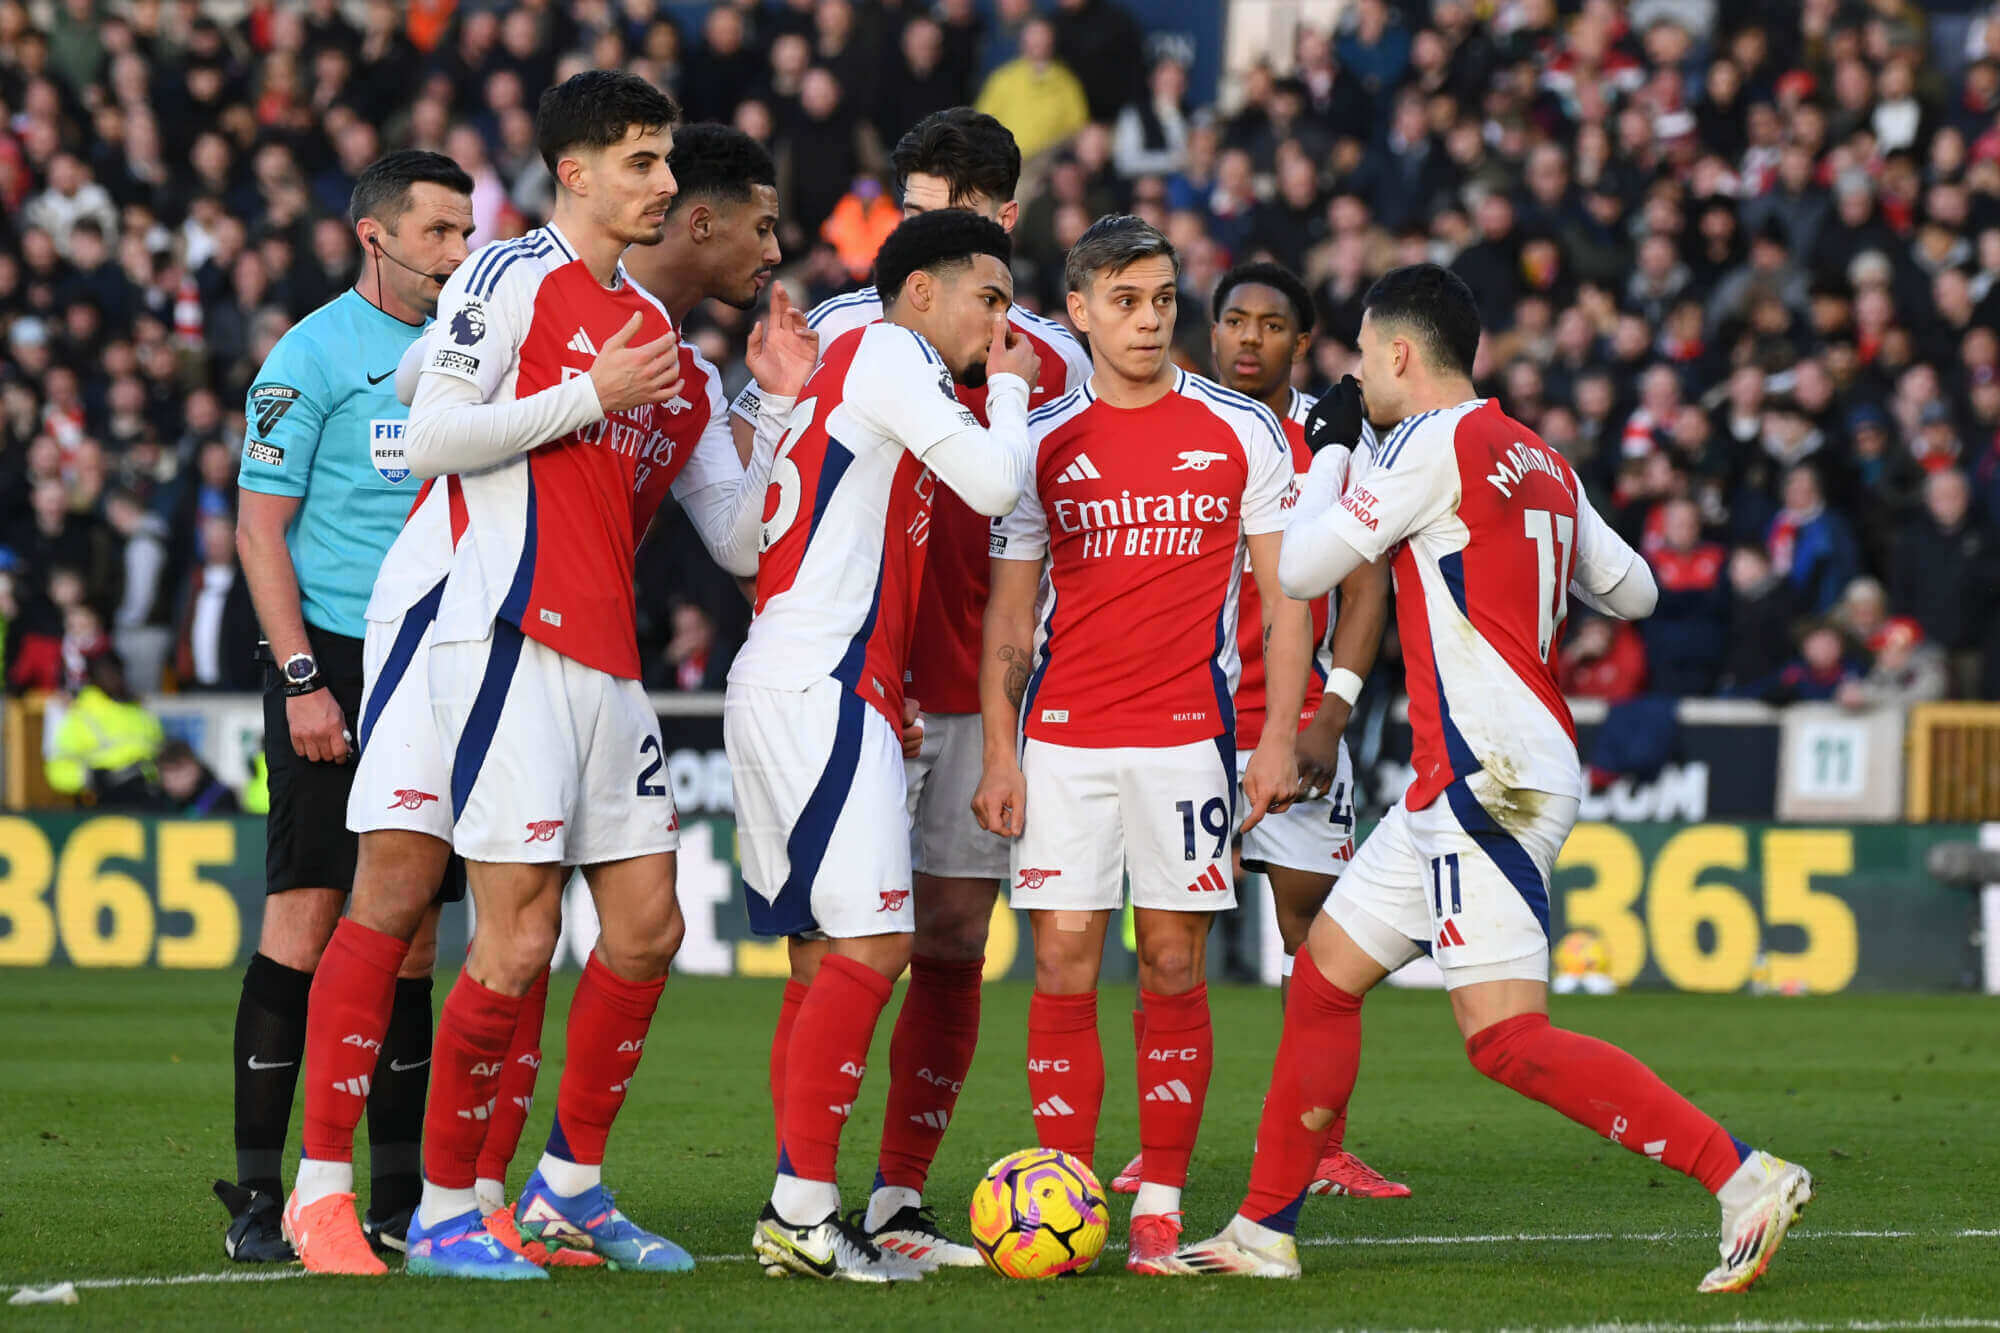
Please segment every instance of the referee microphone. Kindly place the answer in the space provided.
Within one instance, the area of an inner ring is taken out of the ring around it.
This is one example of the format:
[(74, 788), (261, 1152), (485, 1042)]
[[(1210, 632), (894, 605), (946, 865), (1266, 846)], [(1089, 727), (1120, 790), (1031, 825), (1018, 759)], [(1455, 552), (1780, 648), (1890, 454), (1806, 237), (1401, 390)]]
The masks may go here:
[(419, 274), (443, 286), (452, 275), (448, 272), (428, 272), (407, 263), (382, 246), (379, 236), (372, 235), (368, 238), (370, 244), (380, 258), (386, 258), (408, 271)]

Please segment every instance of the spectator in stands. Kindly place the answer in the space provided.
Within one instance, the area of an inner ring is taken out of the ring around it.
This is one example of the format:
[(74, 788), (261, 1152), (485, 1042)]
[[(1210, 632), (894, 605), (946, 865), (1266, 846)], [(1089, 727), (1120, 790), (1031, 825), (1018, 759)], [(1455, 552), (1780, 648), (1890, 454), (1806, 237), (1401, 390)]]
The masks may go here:
[(1799, 464), (1786, 471), (1783, 487), (1783, 506), (1772, 521), (1766, 537), (1773, 568), (1790, 582), (1804, 611), (1816, 613), (1830, 610), (1857, 571), (1858, 555), (1852, 531), (1845, 518), (1825, 507), (1818, 470), (1810, 464)]
[(647, 680), (648, 689), (682, 691), (718, 691), (722, 689), (737, 645), (722, 643), (713, 617), (698, 602), (684, 600), (674, 603), (670, 613), (671, 634)]
[(1681, 498), (1668, 501), (1663, 507), (1660, 541), (1648, 555), (1660, 593), (1654, 614), (1641, 624), (1653, 691), (1676, 696), (1701, 696), (1712, 692), (1728, 655), (1729, 605), (1725, 551), (1720, 545), (1702, 540), (1699, 509), (1692, 500)]
[(160, 722), (128, 693), (122, 664), (114, 652), (105, 652), (91, 659), (86, 684), (60, 716), (45, 765), (46, 780), (59, 794), (90, 797), (100, 807), (144, 807), (152, 802), (158, 775), (155, 760), (164, 742)]
[(1798, 654), (1775, 674), (1737, 688), (1730, 693), (1779, 705), (1800, 702), (1824, 702), (1836, 699), (1847, 686), (1858, 684), (1866, 673), (1863, 664), (1852, 654), (1839, 628), (1828, 621), (1811, 624), (1801, 637)]
[[(1087, 119), (1100, 123), (1111, 123), (1123, 108), (1140, 100), (1145, 94), (1146, 49), (1144, 32), (1128, 10), (1114, 0), (1058, 0), (1053, 25), (1054, 50), (1062, 63), (1080, 79), (1087, 99)], [(1020, 142), (1024, 159), (1034, 155), (1024, 140)]]
[(1167, 56), (1155, 61), (1149, 80), (1149, 95), (1121, 109), (1114, 130), (1113, 164), (1120, 175), (1128, 178), (1146, 175), (1171, 176), (1186, 166), (1191, 122), (1186, 103), (1187, 71), (1178, 59)]
[(183, 689), (206, 691), (248, 691), (258, 689), (262, 675), (253, 658), (259, 631), (247, 584), (237, 558), (234, 520), (226, 515), (206, 515), (200, 522), (200, 560), (191, 572), (177, 622), (175, 671)]
[(1735, 694), (1775, 673), (1790, 657), (1791, 625), (1797, 614), (1797, 602), (1790, 584), (1773, 569), (1767, 550), (1762, 545), (1742, 544), (1731, 550), (1728, 570), (1731, 593), (1730, 629), (1721, 682), (1725, 692)]
[(1624, 703), (1645, 691), (1647, 676), (1646, 647), (1631, 622), (1590, 614), (1578, 620), (1570, 630), (1561, 657), (1561, 682), (1564, 693), (1573, 697), (1598, 699), (1610, 704)]
[(1862, 680), (1843, 682), (1836, 691), (1836, 700), (1847, 707), (1904, 706), (1943, 699), (1949, 690), (1949, 664), (1943, 649), (1924, 640), (1920, 625), (1909, 617), (1896, 617), (1886, 622), (1866, 643), (1875, 659)]
[(1890, 577), (1891, 607), (1917, 621), (1926, 639), (1951, 655), (1977, 646), (1986, 628), (1979, 620), (1988, 613), (2000, 568), (2000, 550), (1986, 526), (1970, 510), (1970, 488), (1964, 474), (1952, 468), (1932, 473), (1925, 481), (1923, 510), (1906, 523), (1896, 545)]
[[(1048, 21), (1037, 17), (1021, 28), (1020, 56), (996, 69), (981, 88), (976, 103), (977, 109), (998, 118), (1014, 135), (1024, 159), (1031, 158), (1077, 133), (1091, 118), (1091, 107), (1076, 74), (1056, 57), (1055, 30)], [(1096, 0), (1083, 0), (1086, 8), (1115, 9)], [(1121, 60), (1128, 65), (1133, 61), (1135, 48), (1124, 53)]]
[(241, 807), (236, 794), (211, 771), (184, 740), (175, 739), (165, 742), (157, 757), (159, 804), (163, 809), (183, 817), (221, 817), (240, 813)]

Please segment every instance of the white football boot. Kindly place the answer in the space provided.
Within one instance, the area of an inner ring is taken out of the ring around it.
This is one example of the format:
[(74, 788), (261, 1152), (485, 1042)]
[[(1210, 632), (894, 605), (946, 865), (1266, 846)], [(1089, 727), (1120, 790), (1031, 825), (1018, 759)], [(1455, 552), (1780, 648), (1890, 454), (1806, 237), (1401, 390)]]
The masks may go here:
[(1702, 1293), (1737, 1292), (1746, 1290), (1763, 1274), (1790, 1227), (1814, 1196), (1813, 1179), (1805, 1169), (1761, 1151), (1753, 1151), (1717, 1195), (1723, 1211), (1719, 1249), (1723, 1261), (1703, 1278), (1698, 1289)]

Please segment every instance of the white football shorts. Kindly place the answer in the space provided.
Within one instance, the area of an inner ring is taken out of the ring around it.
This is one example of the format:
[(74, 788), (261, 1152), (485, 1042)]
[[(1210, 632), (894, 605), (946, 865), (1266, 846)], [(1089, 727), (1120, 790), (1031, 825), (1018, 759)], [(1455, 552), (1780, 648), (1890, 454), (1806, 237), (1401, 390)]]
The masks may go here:
[(828, 678), (802, 691), (729, 683), (724, 701), (724, 735), (733, 779), (739, 850), (751, 929), (759, 935), (855, 938), (914, 931), (909, 839), (905, 834), (905, 779), (900, 737), (884, 716), (839, 682)]
[[(1331, 791), (1296, 803), (1279, 813), (1266, 815), (1242, 837), (1242, 860), (1245, 870), (1260, 873), (1273, 866), (1338, 877), (1346, 868), (1352, 856), (1355, 812), (1351, 756), (1344, 740), (1340, 743), (1336, 777)], [(1237, 753), (1238, 786), (1251, 754), (1240, 748)], [(1239, 795), (1239, 816), (1248, 811), (1248, 800)]]
[(1236, 906), (1230, 843), (1237, 819), (1233, 738), (1227, 736), (1173, 747), (1070, 747), (1029, 739), (1023, 747), (1022, 766), (1026, 782), (1025, 832), (1012, 846), (1010, 902), (1015, 909), (1091, 910), (1120, 908), (1128, 872), (1133, 905), (1150, 909), (1208, 912), (1227, 910)]
[(360, 750), (346, 814), (347, 828), (357, 833), (392, 830), (422, 833), (450, 843), (453, 833), (449, 769), (431, 705), (429, 671), (432, 627), (443, 583), (394, 622), (368, 622), (364, 640), (364, 688), (361, 713), (353, 729)]
[(911, 838), (912, 867), (915, 871), (941, 877), (996, 880), (1008, 877), (1010, 865), (1007, 839), (981, 829), (970, 807), (983, 771), (983, 728), (979, 714), (925, 714), (922, 748), (917, 758), (906, 762), (906, 789)]
[(568, 659), (504, 622), (497, 622), (484, 640), (430, 644), (429, 678), (436, 730), (449, 763), (454, 848), (467, 860), (588, 866), (677, 849), (680, 837), (657, 720), (641, 684)]
[(1370, 832), (1322, 908), (1367, 953), (1391, 972), (1426, 952), (1442, 969), (1447, 989), (1489, 980), (1548, 980), (1550, 878), (1555, 859), (1576, 821), (1579, 802), (1573, 797), (1505, 788), (1484, 771), (1454, 782), (1424, 810), (1411, 810), (1404, 799)]

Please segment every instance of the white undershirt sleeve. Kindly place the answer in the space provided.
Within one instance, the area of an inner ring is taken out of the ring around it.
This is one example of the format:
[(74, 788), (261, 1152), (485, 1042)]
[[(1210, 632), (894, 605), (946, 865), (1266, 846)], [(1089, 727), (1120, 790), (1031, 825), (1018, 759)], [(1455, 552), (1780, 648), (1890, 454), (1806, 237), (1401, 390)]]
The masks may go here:
[(989, 425), (985, 428), (969, 427), (939, 439), (918, 455), (923, 462), (974, 511), (992, 518), (1012, 512), (1028, 480), (1030, 451), (1027, 429), (1028, 387), (1020, 377), (1005, 373), (993, 376), (988, 383), (987, 406)]
[(521, 399), (481, 402), (479, 386), (455, 376), (426, 372), (420, 377), (404, 437), (405, 458), (413, 475), (424, 478), (483, 470), (506, 462), (542, 444), (556, 440), (604, 417), (591, 376), (582, 374)]

